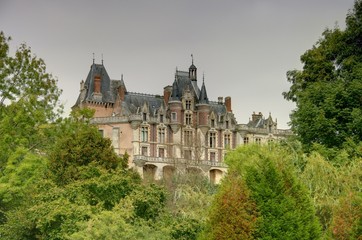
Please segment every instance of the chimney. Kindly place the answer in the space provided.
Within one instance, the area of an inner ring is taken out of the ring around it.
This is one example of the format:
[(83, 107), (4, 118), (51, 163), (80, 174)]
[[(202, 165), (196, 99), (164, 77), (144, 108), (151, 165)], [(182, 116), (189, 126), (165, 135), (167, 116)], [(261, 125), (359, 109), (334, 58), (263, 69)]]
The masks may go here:
[(101, 79), (100, 75), (96, 75), (94, 78), (94, 92), (96, 93), (100, 93), (101, 91)]
[(223, 97), (218, 97), (218, 104), (223, 104)]
[(118, 93), (121, 101), (124, 101), (125, 97), (125, 93), (126, 91), (124, 86), (122, 85), (118, 87)]
[(171, 95), (172, 90), (172, 86), (168, 85), (169, 86), (164, 87), (164, 101), (167, 106), (169, 99)]
[(229, 96), (227, 97), (225, 97), (225, 104), (227, 111), (228, 112), (232, 112), (231, 103), (231, 97)]
[(253, 112), (252, 117), (252, 121), (256, 121), (261, 119), (263, 115), (262, 114), (261, 112), (257, 113)]

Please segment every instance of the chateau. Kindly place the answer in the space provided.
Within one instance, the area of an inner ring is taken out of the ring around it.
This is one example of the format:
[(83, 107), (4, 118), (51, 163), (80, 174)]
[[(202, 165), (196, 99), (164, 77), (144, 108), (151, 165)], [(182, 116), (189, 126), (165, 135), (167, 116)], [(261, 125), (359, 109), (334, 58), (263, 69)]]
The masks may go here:
[(135, 168), (143, 176), (147, 175), (157, 179), (170, 177), (176, 171), (197, 171), (209, 177), (212, 182), (218, 182), (227, 169), (224, 163), (224, 158), (228, 150), (243, 144), (254, 143), (260, 144), (284, 138), (292, 133), (288, 130), (277, 129), (277, 122), (273, 120), (270, 114), (267, 119), (260, 113), (253, 113), (248, 124), (238, 124), (232, 110), (232, 104), (231, 97), (218, 97), (217, 101), (209, 100), (204, 79), (202, 79), (201, 88), (197, 78), (197, 69), (193, 62), (187, 71), (176, 70), (172, 85), (164, 86), (163, 95), (140, 94), (128, 91), (122, 76), (121, 80), (111, 80), (103, 64), (95, 64), (94, 59), (85, 82), (82, 80), (80, 84), (80, 94), (73, 108), (78, 107), (86, 107), (96, 110), (92, 123), (97, 125), (101, 134), (111, 139), (116, 152), (121, 155), (126, 152), (130, 155), (129, 166)]

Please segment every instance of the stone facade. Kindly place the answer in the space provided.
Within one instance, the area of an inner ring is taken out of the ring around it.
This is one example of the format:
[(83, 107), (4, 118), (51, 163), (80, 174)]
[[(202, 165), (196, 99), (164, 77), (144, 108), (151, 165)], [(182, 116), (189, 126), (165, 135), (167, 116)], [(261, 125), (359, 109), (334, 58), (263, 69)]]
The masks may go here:
[(121, 80), (111, 80), (108, 75), (103, 64), (97, 64), (93, 63), (86, 80), (81, 82), (80, 94), (74, 107), (86, 107), (95, 109), (95, 115), (92, 122), (97, 125), (101, 134), (111, 139), (116, 152), (121, 155), (126, 152), (130, 155), (129, 166), (137, 169), (141, 176), (149, 174), (156, 179), (170, 176), (176, 171), (196, 171), (206, 175), (214, 182), (218, 182), (227, 169), (223, 161), (227, 151), (243, 144), (254, 143), (260, 144), (284, 138), (292, 133), (288, 130), (277, 129), (277, 122), (272, 119), (271, 114), (266, 120), (261, 113), (254, 113), (248, 124), (238, 124), (232, 110), (231, 97), (219, 97), (217, 102), (208, 100), (204, 78), (200, 89), (198, 85), (196, 66), (192, 63), (188, 71), (182, 71), (176, 70), (172, 85), (164, 87), (163, 96), (128, 92), (122, 76)]

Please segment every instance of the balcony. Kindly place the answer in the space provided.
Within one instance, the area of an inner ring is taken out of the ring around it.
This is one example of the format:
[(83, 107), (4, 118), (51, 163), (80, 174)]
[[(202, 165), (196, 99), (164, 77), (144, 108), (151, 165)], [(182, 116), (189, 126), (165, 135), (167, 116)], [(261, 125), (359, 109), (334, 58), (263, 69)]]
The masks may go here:
[(224, 162), (220, 162), (205, 160), (201, 160), (199, 161), (195, 160), (191, 160), (183, 158), (170, 158), (152, 157), (140, 155), (134, 155), (133, 160), (134, 162), (143, 163), (164, 163), (172, 165), (176, 165), (178, 164), (182, 165), (197, 166), (203, 166), (216, 167), (227, 168), (227, 166)]

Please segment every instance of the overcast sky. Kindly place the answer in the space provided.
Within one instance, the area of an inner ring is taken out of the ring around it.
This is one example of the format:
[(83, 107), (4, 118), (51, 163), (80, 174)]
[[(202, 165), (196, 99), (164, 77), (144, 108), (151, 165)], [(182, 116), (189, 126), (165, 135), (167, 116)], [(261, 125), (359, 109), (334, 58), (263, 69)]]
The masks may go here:
[(281, 94), (290, 88), (286, 78), (286, 71), (294, 69), (301, 69), (300, 56), (314, 45), (326, 28), (333, 28), (337, 24), (344, 29), (347, 11), (352, 8), (354, 0), (189, 0), (122, 0), (108, 1), (56, 0), (0, 0), (0, 29), (8, 36), (12, 36), (11, 52), (24, 41), (32, 48), (33, 53), (45, 60), (49, 72), (59, 79), (59, 87), (63, 90), (62, 99), (67, 112), (76, 101), (79, 91), (79, 82), (87, 76), (92, 60), (92, 53), (95, 52), (95, 62), (100, 63), (102, 54), (107, 72), (112, 79), (119, 79), (122, 73), (128, 91), (163, 95), (163, 87), (172, 84), (176, 67), (180, 70), (187, 70), (191, 64), (191, 53), (198, 71), (198, 83), (201, 88), (203, 72), (209, 100), (217, 101), (218, 96), (230, 96), (232, 100), (232, 108), (238, 123), (246, 123), (253, 112), (261, 112), (268, 117), (270, 111), (273, 117), (278, 119), (278, 128), (288, 128), (289, 115), (295, 105), (284, 100)]

